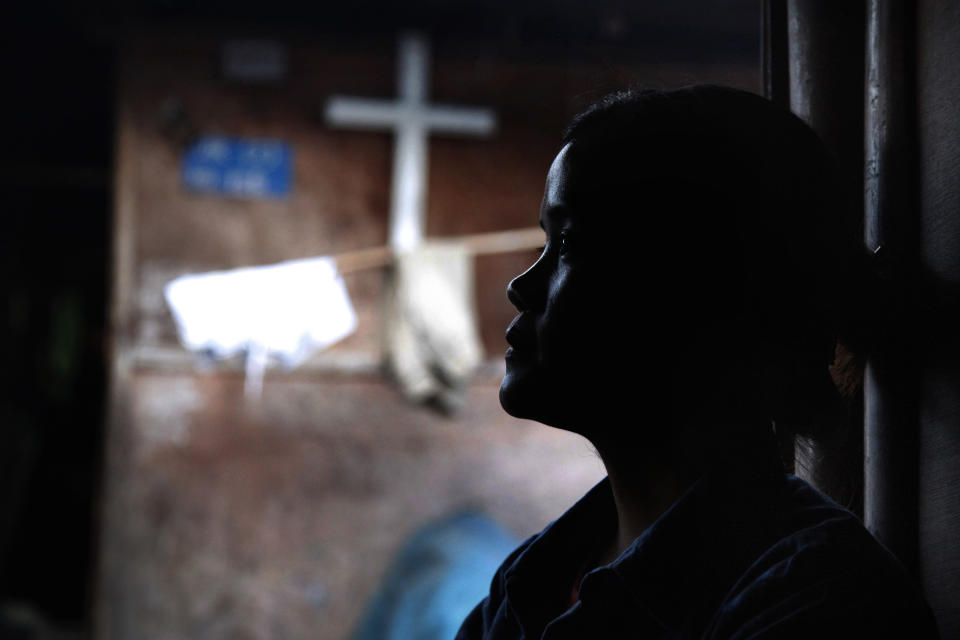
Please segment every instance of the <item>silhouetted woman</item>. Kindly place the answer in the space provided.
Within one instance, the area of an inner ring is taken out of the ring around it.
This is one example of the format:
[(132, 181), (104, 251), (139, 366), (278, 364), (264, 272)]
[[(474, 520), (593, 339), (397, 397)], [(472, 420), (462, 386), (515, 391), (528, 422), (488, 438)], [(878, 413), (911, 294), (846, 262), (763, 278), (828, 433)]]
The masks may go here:
[(548, 173), (539, 219), (547, 242), (535, 264), (508, 285), (508, 297), (520, 312), (507, 331), (506, 373), (499, 394), (506, 412), (583, 435), (596, 447), (609, 475), (557, 521), (513, 551), (495, 575), (489, 595), (464, 622), (458, 638), (631, 638), (934, 637), (933, 617), (896, 560), (872, 538), (855, 517), (799, 479), (785, 474), (773, 435), (829, 429), (841, 407), (829, 374), (838, 339), (859, 347), (857, 310), (866, 285), (863, 251), (843, 226), (843, 201), (828, 155), (814, 133), (796, 117), (753, 94), (715, 86), (696, 86), (668, 92), (627, 92), (609, 97), (575, 118)]

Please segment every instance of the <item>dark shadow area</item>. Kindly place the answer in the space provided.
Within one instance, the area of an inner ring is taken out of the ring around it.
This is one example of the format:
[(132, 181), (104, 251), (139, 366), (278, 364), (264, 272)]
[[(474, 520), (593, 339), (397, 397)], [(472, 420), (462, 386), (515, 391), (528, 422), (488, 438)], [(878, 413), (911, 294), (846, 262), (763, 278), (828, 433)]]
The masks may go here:
[(95, 558), (95, 516), (104, 422), (106, 313), (109, 249), (111, 128), (112, 124), (112, 68), (110, 48), (81, 33), (71, 16), (57, 4), (21, 4), (4, 20), (3, 38), (8, 66), (2, 192), (3, 228), (0, 238), (0, 284), (3, 378), (0, 400), (0, 482), (0, 637), (83, 637), (87, 632)]

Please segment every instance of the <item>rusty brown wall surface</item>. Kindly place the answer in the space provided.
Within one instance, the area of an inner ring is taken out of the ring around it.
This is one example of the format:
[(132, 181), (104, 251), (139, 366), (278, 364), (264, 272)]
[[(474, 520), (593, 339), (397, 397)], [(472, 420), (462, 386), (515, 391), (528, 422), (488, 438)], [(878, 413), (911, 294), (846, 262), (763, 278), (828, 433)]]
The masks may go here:
[(566, 433), (509, 418), (498, 408), (495, 379), (474, 385), (462, 414), (452, 420), (410, 405), (395, 390), (378, 380), (289, 378), (266, 384), (261, 403), (244, 405), (239, 376), (180, 376), (140, 374), (132, 382), (133, 401), (121, 437), (126, 444), (125, 461), (117, 479), (113, 547), (104, 550), (109, 573), (102, 594), (109, 599), (104, 638), (345, 638), (404, 537), (426, 521), (469, 507), (482, 509), (518, 535), (528, 535), (554, 518), (603, 475), (599, 462), (585, 441)]
[[(385, 243), (389, 177), (390, 139), (384, 135), (329, 130), (322, 125), (323, 98), (339, 76), (326, 69), (329, 60), (295, 56), (291, 80), (279, 86), (251, 86), (230, 84), (218, 79), (218, 43), (188, 39), (175, 42), (140, 42), (123, 62), (120, 98), (129, 104), (138, 141), (135, 177), (136, 216), (134, 238), (138, 320), (134, 334), (138, 345), (175, 346), (175, 332), (161, 295), (163, 284), (181, 273), (270, 263), (380, 245)], [(161, 134), (160, 109), (169, 99), (179, 102), (191, 126), (201, 133), (258, 138), (278, 138), (293, 143), (294, 173), (291, 195), (279, 200), (247, 200), (185, 193), (180, 184), (180, 158), (184, 148)], [(348, 284), (360, 318), (358, 332), (334, 348), (377, 352), (379, 335), (375, 320), (379, 302), (379, 273), (351, 275)], [(372, 94), (389, 92), (390, 59), (345, 59), (338, 72), (350, 77), (368, 78), (367, 89)]]
[[(138, 345), (175, 346), (174, 329), (160, 292), (164, 283), (183, 273), (261, 264), (382, 245), (386, 239), (392, 140), (388, 133), (336, 130), (323, 125), (324, 99), (334, 93), (386, 98), (394, 96), (392, 51), (341, 50), (317, 45), (290, 45), (290, 77), (280, 85), (250, 86), (226, 82), (219, 77), (219, 41), (208, 38), (154, 38), (138, 38), (123, 58), (119, 80), (121, 99), (130, 110), (137, 138), (133, 176), (136, 206), (133, 240), (137, 318), (133, 331)], [(691, 67), (571, 67), (543, 63), (507, 64), (494, 58), (455, 59), (446, 65), (436, 51), (432, 97), (437, 102), (491, 106), (499, 116), (499, 131), (489, 139), (434, 137), (430, 140), (427, 236), (445, 236), (535, 226), (546, 172), (568, 117), (603, 93), (635, 83), (666, 87), (701, 80), (756, 89), (757, 70), (740, 66)], [(180, 103), (192, 127), (204, 134), (284, 139), (294, 148), (294, 186), (288, 199), (255, 201), (189, 194), (180, 187), (180, 146), (160, 132), (161, 105), (172, 99)], [(514, 314), (503, 293), (505, 282), (533, 259), (515, 254), (480, 259), (477, 272), (477, 294), (485, 346), (495, 353), (503, 348), (503, 329)], [(347, 275), (347, 284), (361, 320), (357, 333), (331, 349), (379, 353), (380, 273), (370, 272)]]
[[(101, 535), (97, 636), (111, 640), (185, 638), (345, 638), (402, 538), (429, 519), (468, 505), (485, 509), (518, 536), (531, 533), (556, 516), (603, 474), (599, 462), (583, 439), (505, 416), (497, 403), (498, 364), (489, 364), (469, 389), (462, 412), (450, 419), (409, 403), (377, 374), (318, 373), (317, 368), (288, 373), (268, 372), (261, 400), (246, 400), (236, 367), (197, 368), (180, 348), (161, 292), (165, 282), (182, 273), (263, 264), (384, 244), (392, 148), (389, 134), (331, 130), (322, 123), (323, 100), (332, 93), (379, 97), (393, 96), (393, 46), (383, 43), (371, 49), (296, 42), (289, 44), (290, 78), (276, 87), (226, 84), (218, 74), (219, 41), (212, 37), (139, 36), (120, 54), (112, 379)], [(544, 177), (566, 119), (599, 93), (635, 81), (664, 86), (707, 80), (757, 89), (758, 70), (744, 67), (653, 67), (632, 69), (510, 62), (490, 56), (435, 55), (434, 100), (494, 107), (500, 119), (500, 131), (488, 140), (430, 139), (428, 235), (447, 236), (535, 225)], [(294, 146), (294, 181), (291, 195), (283, 200), (250, 201), (187, 194), (180, 186), (181, 143), (160, 133), (159, 107), (171, 98), (179, 102), (192, 127), (204, 134), (285, 139)], [(534, 260), (530, 253), (477, 258), (477, 307), (486, 348), (494, 362), (504, 348), (503, 330), (514, 314), (504, 295), (505, 282)], [(357, 332), (325, 353), (359, 354), (375, 362), (379, 354), (382, 272), (372, 271), (345, 276), (361, 321)], [(178, 356), (167, 367), (141, 355), (144, 348)]]

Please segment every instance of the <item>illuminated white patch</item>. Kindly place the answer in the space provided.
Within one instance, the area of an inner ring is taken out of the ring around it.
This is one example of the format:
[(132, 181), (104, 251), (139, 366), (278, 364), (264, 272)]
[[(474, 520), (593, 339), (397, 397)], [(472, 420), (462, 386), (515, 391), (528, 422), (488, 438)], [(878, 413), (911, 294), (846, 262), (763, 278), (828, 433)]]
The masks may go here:
[(247, 356), (248, 390), (259, 392), (259, 382), (269, 359), (274, 358), (287, 367), (296, 366), (316, 351), (336, 342), (355, 331), (357, 319), (345, 286), (332, 258), (320, 257), (265, 266), (183, 276), (167, 283), (165, 297), (177, 323), (181, 342), (191, 350), (208, 352), (221, 359), (244, 352)]

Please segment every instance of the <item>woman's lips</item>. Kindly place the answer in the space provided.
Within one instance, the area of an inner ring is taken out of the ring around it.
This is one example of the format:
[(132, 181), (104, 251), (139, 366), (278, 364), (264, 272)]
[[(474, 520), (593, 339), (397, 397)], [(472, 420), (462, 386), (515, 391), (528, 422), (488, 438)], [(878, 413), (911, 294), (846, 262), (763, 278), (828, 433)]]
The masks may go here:
[(505, 358), (509, 360), (530, 352), (530, 347), (534, 342), (532, 338), (532, 334), (523, 320), (522, 316), (518, 316), (511, 324), (506, 333), (506, 340), (509, 346), (505, 354)]
[(521, 333), (517, 328), (517, 323), (513, 322), (506, 332), (506, 342), (513, 348), (519, 348), (524, 342), (521, 337)]

